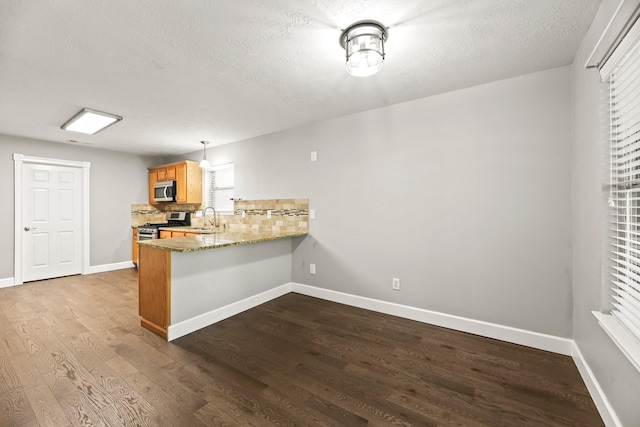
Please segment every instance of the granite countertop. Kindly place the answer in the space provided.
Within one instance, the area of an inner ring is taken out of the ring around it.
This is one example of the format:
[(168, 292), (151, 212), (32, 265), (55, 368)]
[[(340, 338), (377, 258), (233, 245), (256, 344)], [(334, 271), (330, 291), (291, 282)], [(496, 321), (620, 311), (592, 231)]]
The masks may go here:
[[(250, 231), (248, 232), (219, 232), (203, 234), (196, 236), (177, 237), (166, 239), (161, 239), (138, 241), (139, 246), (147, 246), (170, 251), (179, 252), (191, 252), (204, 250), (215, 249), (222, 247), (232, 246), (262, 242), (281, 239), (307, 236), (308, 232), (283, 232), (261, 231)], [(186, 231), (186, 227), (177, 227), (173, 231)]]

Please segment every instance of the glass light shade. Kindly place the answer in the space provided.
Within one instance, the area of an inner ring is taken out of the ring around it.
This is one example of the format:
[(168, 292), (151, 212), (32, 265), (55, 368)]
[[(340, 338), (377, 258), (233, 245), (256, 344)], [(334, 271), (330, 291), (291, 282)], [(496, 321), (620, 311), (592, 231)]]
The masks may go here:
[(372, 75), (378, 72), (381, 68), (385, 57), (384, 46), (384, 42), (387, 37), (387, 33), (383, 26), (373, 21), (367, 21), (354, 24), (342, 33), (340, 42), (346, 52), (346, 69), (352, 75), (359, 77), (363, 77)]
[(83, 133), (92, 135), (121, 120), (122, 120), (122, 117), (85, 108), (60, 127), (65, 130)]
[(203, 158), (199, 165), (200, 168), (207, 168), (211, 167), (211, 165), (206, 156), (206, 148), (209, 143), (208, 141), (201, 141), (201, 144), (203, 144)]

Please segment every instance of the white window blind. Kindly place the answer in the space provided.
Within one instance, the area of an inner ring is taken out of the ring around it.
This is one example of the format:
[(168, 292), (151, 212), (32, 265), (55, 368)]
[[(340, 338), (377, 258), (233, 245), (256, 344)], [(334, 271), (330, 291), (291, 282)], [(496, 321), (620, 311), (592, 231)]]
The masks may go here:
[(609, 199), (610, 219), (610, 241), (611, 245), (610, 282), (612, 286), (611, 301), (611, 315), (640, 341), (640, 43), (636, 42), (613, 71), (610, 78), (610, 195)]
[(233, 163), (228, 164), (213, 166), (205, 170), (205, 178), (204, 195), (205, 207), (212, 207), (219, 212), (233, 212), (233, 201), (231, 200), (234, 196), (235, 176), (235, 168)]

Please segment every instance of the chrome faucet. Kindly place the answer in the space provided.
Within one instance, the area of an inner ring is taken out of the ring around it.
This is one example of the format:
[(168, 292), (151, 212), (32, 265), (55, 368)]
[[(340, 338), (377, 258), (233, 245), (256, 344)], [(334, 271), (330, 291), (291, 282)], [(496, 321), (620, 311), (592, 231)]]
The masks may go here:
[(206, 207), (203, 212), (203, 217), (206, 217), (206, 213), (208, 209), (214, 210), (213, 211), (213, 220), (209, 220), (209, 222), (215, 229), (216, 227), (216, 213), (215, 208), (214, 208), (210, 206), (208, 207)]

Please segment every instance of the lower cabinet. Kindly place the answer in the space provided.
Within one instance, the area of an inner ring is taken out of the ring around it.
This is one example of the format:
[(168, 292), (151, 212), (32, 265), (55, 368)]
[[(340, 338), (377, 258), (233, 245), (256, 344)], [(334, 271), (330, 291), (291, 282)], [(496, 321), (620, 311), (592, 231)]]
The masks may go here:
[(160, 238), (163, 239), (167, 238), (180, 237), (196, 235), (200, 235), (200, 233), (183, 232), (164, 230), (160, 230)]
[(141, 246), (140, 251), (141, 267), (139, 270), (139, 314), (141, 318), (141, 326), (167, 339), (167, 329), (170, 323), (170, 251), (145, 246)]
[(172, 236), (172, 232), (170, 231), (160, 230), (160, 231), (159, 235), (160, 239), (171, 238)]
[(133, 228), (132, 231), (132, 261), (137, 267), (138, 263), (138, 254), (137, 233), (137, 228)]

